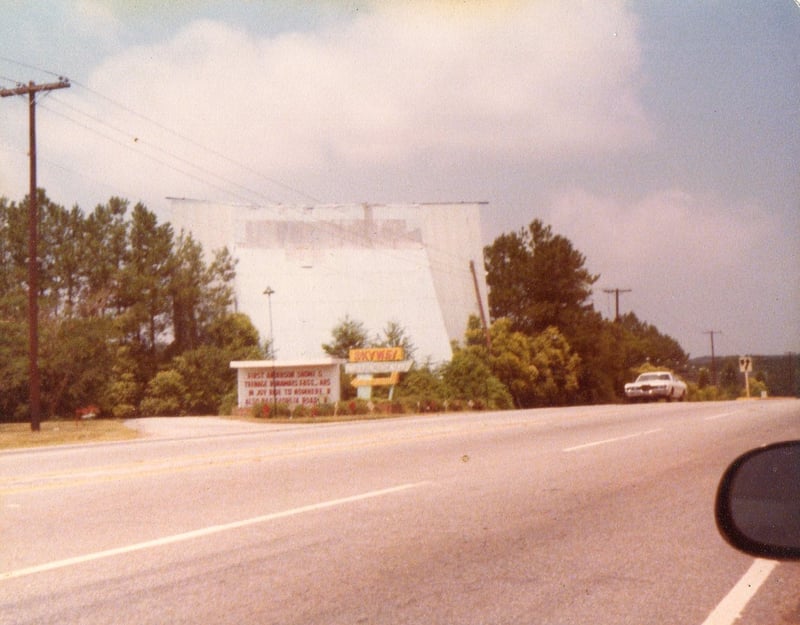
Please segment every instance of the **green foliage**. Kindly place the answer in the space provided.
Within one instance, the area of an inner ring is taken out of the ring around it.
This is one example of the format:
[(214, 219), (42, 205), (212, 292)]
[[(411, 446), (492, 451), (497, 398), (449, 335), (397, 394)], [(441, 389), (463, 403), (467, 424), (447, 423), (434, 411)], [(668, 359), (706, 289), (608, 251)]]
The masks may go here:
[[(750, 398), (757, 398), (761, 397), (762, 393), (768, 394), (768, 388), (766, 383), (762, 380), (755, 378), (750, 378), (749, 385), (750, 389)], [(742, 392), (742, 396), (746, 396), (746, 387)]]
[(24, 322), (16, 320), (6, 320), (0, 319), (0, 420), (19, 417), (24, 418), (27, 411), (28, 391), (28, 368), (27, 329)]
[(404, 375), (401, 383), (398, 388), (398, 398), (403, 399), (411, 400), (411, 402), (429, 400), (443, 398), (445, 394), (444, 384), (440, 376), (428, 365), (414, 367)]
[(536, 382), (533, 386), (538, 405), (560, 405), (568, 403), (572, 395), (578, 388), (578, 374), (580, 362), (580, 357), (572, 352), (569, 343), (556, 327), (549, 327), (543, 332), (536, 336), (533, 341), (533, 365), (537, 371)]
[(404, 351), (406, 359), (412, 359), (416, 349), (411, 339), (408, 335), (404, 327), (400, 325), (397, 321), (389, 321), (383, 330), (382, 334), (375, 337), (371, 344), (372, 347), (402, 347)]
[(105, 390), (101, 396), (101, 406), (104, 413), (109, 413), (116, 418), (130, 418), (137, 415), (139, 402), (144, 391), (144, 384), (139, 382), (135, 374), (137, 367), (136, 361), (129, 346), (121, 345), (117, 348), (111, 372), (111, 376), (107, 377)]
[(173, 416), (181, 414), (182, 398), (186, 395), (187, 389), (182, 375), (177, 370), (168, 370), (160, 372), (148, 382), (145, 395), (141, 403), (141, 411), (144, 416)]
[(333, 342), (322, 345), (323, 350), (333, 358), (348, 359), (350, 349), (365, 348), (368, 343), (367, 333), (362, 322), (351, 319), (347, 314), (332, 331)]
[(697, 385), (700, 390), (704, 389), (710, 384), (711, 378), (709, 370), (705, 367), (700, 367), (698, 374), (698, 378)]
[(40, 355), (39, 362), (43, 393), (42, 402), (50, 414), (56, 414), (62, 406), (80, 407), (97, 403), (107, 383), (109, 370), (113, 368), (114, 356), (111, 343), (116, 336), (113, 320), (104, 317), (74, 318), (57, 318), (50, 316), (40, 326)]
[[(104, 414), (125, 418), (144, 412), (168, 414), (198, 410), (215, 413), (234, 385), (235, 374), (229, 367), (230, 360), (262, 357), (257, 332), (245, 315), (230, 314), (235, 263), (226, 249), (214, 251), (206, 264), (202, 248), (189, 236), (182, 233), (175, 239), (170, 224), (159, 224), (155, 215), (139, 203), (128, 217), (129, 202), (113, 197), (86, 215), (76, 206), (69, 210), (52, 203), (40, 189), (40, 286), (39, 355), (43, 416), (71, 415), (76, 408), (90, 404), (100, 405)], [(0, 419), (26, 417), (28, 396), (27, 304), (27, 198), (18, 204), (0, 197)], [(186, 395), (178, 398), (182, 390), (176, 376), (182, 377)]]
[(553, 233), (550, 226), (546, 226), (539, 220), (534, 220), (526, 230), (500, 236), (491, 245), (484, 247), (484, 258), (490, 292), (488, 297), (492, 319), (509, 318), (513, 328), (531, 336), (543, 331), (550, 326), (569, 328), (575, 316), (588, 308), (593, 285), (598, 278), (585, 268), (585, 257), (573, 247), (570, 241), (564, 237)]
[(479, 355), (470, 350), (457, 350), (451, 361), (442, 367), (442, 379), (445, 389), (446, 399), (478, 402), (483, 407), (491, 409), (505, 409), (513, 407), (513, 398), (500, 380), (493, 375), (489, 367)]
[(456, 348), (456, 357), (462, 351), (466, 351), (488, 368), (490, 374), (501, 383), (513, 399), (513, 404), (519, 407), (527, 407), (565, 404), (573, 397), (578, 388), (578, 376), (580, 368), (580, 357), (573, 352), (567, 340), (557, 328), (552, 326), (532, 337), (522, 332), (513, 330), (511, 320), (504, 318), (496, 320), (489, 329), (490, 347), (486, 345), (485, 334), (477, 317), (473, 316), (469, 320), (465, 338), (466, 348)]
[(738, 363), (728, 359), (723, 366), (720, 375), (720, 386), (727, 391), (730, 391), (739, 388), (741, 384), (740, 379), (740, 373), (738, 367)]
[(220, 403), (218, 411), (218, 415), (223, 416), (229, 416), (233, 415), (238, 404), (238, 392), (236, 388), (234, 388), (223, 396)]
[[(619, 401), (625, 381), (629, 381), (633, 370), (644, 362), (678, 371), (686, 369), (688, 358), (676, 341), (629, 313), (618, 322), (603, 319), (590, 302), (592, 287), (599, 277), (589, 272), (585, 265), (586, 259), (565, 237), (555, 234), (550, 227), (535, 219), (526, 230), (502, 235), (484, 249), (484, 259), (490, 291), (489, 300), (493, 331), (503, 338), (492, 338), (492, 353), (487, 361), (495, 374), (504, 382), (518, 406), (541, 405), (556, 403), (596, 403)], [(551, 334), (549, 328), (556, 328), (560, 339), (549, 345), (543, 338)], [(467, 338), (467, 345), (478, 345), (481, 339), (472, 327), (473, 336)], [(537, 358), (532, 354), (540, 352), (546, 355)], [(535, 348), (531, 343), (539, 338)]]
[(660, 333), (655, 326), (639, 320), (634, 313), (628, 313), (620, 317), (620, 324), (624, 331), (624, 341), (627, 367), (633, 368), (647, 362), (656, 369), (675, 371), (684, 371), (688, 362), (688, 356), (673, 338)]

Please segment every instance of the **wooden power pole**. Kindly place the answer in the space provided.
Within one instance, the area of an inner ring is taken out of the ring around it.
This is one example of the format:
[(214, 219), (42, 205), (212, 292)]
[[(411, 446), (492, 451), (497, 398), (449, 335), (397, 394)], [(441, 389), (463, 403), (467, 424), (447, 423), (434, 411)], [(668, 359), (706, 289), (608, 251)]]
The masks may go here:
[(631, 289), (625, 289), (616, 288), (612, 289), (602, 289), (606, 293), (615, 293), (615, 322), (618, 322), (620, 318), (619, 309), (619, 299), (620, 293), (624, 293), (631, 292)]
[(30, 422), (32, 431), (40, 431), (40, 378), (38, 364), (38, 228), (39, 214), (37, 202), (35, 111), (35, 98), (37, 93), (70, 87), (69, 81), (61, 78), (58, 82), (38, 85), (33, 82), (10, 89), (0, 89), (0, 98), (16, 95), (29, 95), (29, 137), (30, 183), (28, 215), (28, 314), (29, 336), (29, 374)]
[(714, 336), (716, 334), (722, 334), (722, 332), (718, 330), (709, 330), (702, 333), (710, 335), (711, 357), (712, 378), (712, 382), (714, 386), (718, 386), (716, 363), (715, 355)]
[(472, 276), (476, 299), (478, 306), (486, 343), (487, 349), (491, 350), (491, 338), (486, 316), (483, 305), (474, 261), (470, 260), (469, 266)]

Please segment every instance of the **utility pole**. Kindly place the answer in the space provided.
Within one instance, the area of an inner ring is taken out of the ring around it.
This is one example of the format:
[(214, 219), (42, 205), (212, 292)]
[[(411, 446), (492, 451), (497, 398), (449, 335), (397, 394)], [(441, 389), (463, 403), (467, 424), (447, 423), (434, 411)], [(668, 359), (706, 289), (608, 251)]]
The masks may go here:
[(270, 339), (269, 337), (272, 366), (272, 379), (271, 384), (273, 405), (271, 417), (277, 417), (277, 404), (275, 363), (276, 355), (274, 341), (273, 321), (272, 316), (271, 296), (276, 292), (269, 286), (267, 286), (263, 293), (268, 296), (269, 317)]
[(38, 228), (39, 214), (37, 202), (35, 112), (35, 97), (37, 93), (70, 87), (69, 81), (62, 78), (58, 82), (37, 85), (32, 81), (25, 85), (21, 85), (13, 89), (0, 89), (0, 98), (16, 95), (29, 95), (29, 140), (30, 182), (28, 216), (28, 314), (29, 336), (29, 377), (30, 419), (31, 431), (40, 432), (40, 379), (38, 363)]
[(491, 339), (490, 334), (480, 292), (475, 266), (474, 261), (470, 260), (469, 265), (473, 280), (474, 288), (482, 325), (484, 332), (487, 349), (491, 350)]
[(625, 289), (616, 288), (612, 289), (602, 289), (606, 293), (615, 293), (615, 322), (618, 322), (620, 318), (619, 311), (619, 299), (620, 293), (627, 293), (632, 291), (632, 289)]
[(709, 330), (702, 333), (710, 335), (711, 352), (712, 380), (714, 386), (717, 386), (717, 375), (715, 358), (714, 339), (714, 334), (722, 334), (722, 332), (718, 330)]

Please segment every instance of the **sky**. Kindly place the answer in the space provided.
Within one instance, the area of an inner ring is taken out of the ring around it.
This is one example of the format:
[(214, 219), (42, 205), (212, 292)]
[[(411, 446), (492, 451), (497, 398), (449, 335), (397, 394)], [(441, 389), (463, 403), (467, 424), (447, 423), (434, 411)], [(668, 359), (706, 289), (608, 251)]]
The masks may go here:
[[(710, 354), (711, 330), (717, 355), (800, 353), (800, 5), (794, 0), (651, 0), (647, 1), (483, 0), (273, 2), (265, 0), (0, 0), (0, 88), (67, 77), (72, 85), (37, 97), (38, 183), (53, 201), (88, 212), (114, 195), (141, 202), (168, 222), (170, 196), (258, 204), (375, 203), (482, 201), (484, 243), (541, 219), (585, 255), (587, 269), (598, 275), (593, 306), (608, 318), (614, 315), (614, 296), (604, 291), (621, 288), (620, 313), (631, 312), (674, 338), (692, 357)], [(29, 191), (27, 98), (0, 98), (0, 197), (21, 201)]]

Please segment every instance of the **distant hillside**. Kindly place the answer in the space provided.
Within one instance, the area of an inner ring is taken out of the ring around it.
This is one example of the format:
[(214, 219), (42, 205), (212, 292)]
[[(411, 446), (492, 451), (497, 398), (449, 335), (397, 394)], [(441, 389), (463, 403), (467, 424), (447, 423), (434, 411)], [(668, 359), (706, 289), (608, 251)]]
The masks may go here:
[[(800, 354), (791, 353), (782, 355), (753, 355), (753, 371), (751, 376), (765, 381), (771, 396), (785, 396), (800, 397)], [(723, 386), (734, 374), (740, 377), (744, 375), (739, 372), (738, 355), (734, 356), (716, 356), (716, 367), (719, 383)], [(698, 373), (701, 368), (705, 368), (711, 371), (712, 360), (710, 356), (697, 357), (690, 360), (687, 378), (696, 382)]]

